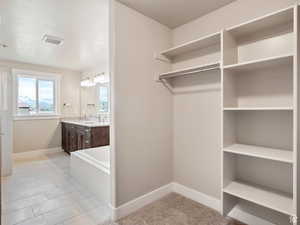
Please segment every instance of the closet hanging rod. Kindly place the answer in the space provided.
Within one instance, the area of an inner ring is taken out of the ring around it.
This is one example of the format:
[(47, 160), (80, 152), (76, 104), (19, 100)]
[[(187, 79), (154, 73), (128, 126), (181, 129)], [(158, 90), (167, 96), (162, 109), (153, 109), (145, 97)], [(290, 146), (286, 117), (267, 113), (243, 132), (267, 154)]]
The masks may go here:
[[(191, 74), (195, 74), (197, 73), (220, 69), (220, 67), (219, 63), (217, 64), (212, 65), (208, 66), (205, 66), (201, 68), (192, 70), (193, 69), (189, 69), (185, 71), (184, 70), (180, 71), (169, 72), (169, 73), (164, 74), (160, 75), (159, 80), (166, 79), (181, 76), (187, 76)], [(188, 71), (191, 70), (193, 71)]]

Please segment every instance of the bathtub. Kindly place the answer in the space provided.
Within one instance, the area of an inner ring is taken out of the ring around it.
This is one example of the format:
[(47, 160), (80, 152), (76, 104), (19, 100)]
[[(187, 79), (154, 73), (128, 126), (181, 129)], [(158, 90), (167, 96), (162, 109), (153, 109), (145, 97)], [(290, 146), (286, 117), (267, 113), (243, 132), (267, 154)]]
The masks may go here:
[(106, 147), (101, 147), (97, 148), (87, 149), (71, 153), (71, 173), (74, 178), (84, 187), (98, 198), (98, 200), (102, 201), (110, 205), (110, 150), (109, 146), (104, 146)]

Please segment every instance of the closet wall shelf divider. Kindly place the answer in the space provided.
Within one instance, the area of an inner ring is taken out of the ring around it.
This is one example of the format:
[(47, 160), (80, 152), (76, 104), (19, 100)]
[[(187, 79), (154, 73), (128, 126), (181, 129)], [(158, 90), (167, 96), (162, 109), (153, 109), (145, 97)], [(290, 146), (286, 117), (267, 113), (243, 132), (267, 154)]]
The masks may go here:
[(220, 62), (216, 62), (216, 63), (205, 64), (203, 65), (177, 70), (172, 71), (165, 73), (160, 74), (159, 78), (160, 80), (177, 77), (182, 76), (186, 76), (195, 74), (212, 70), (215, 70), (220, 69)]
[(251, 145), (238, 144), (234, 144), (224, 148), (223, 151), (229, 153), (253, 157), (265, 159), (282, 162), (287, 163), (293, 163), (293, 153), (292, 151), (279, 149), (269, 148)]
[(282, 213), (288, 215), (294, 215), (293, 206), (293, 201), (291, 196), (285, 193), (277, 191), (267, 188), (249, 184), (237, 181), (233, 181), (222, 190), (226, 193), (248, 201), (261, 205), (268, 208)]
[(217, 32), (192, 41), (188, 42), (183, 44), (169, 49), (160, 53), (163, 56), (169, 59), (171, 59), (177, 56), (188, 53), (189, 52), (204, 48), (211, 46), (216, 45), (220, 43), (221, 32)]
[(242, 72), (250, 70), (262, 69), (263, 68), (281, 65), (292, 65), (293, 61), (293, 54), (286, 54), (288, 55), (284, 55), (266, 58), (250, 61), (229, 65), (224, 66), (224, 70), (228, 70), (236, 72)]

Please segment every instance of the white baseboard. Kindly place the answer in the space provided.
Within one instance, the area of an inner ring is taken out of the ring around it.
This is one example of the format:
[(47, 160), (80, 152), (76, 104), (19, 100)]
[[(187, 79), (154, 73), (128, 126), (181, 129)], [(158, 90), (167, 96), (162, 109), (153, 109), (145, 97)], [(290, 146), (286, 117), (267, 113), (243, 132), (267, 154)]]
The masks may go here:
[(34, 158), (38, 157), (45, 156), (50, 153), (56, 153), (61, 152), (63, 151), (61, 147), (59, 147), (55, 148), (43, 149), (31, 151), (19, 153), (13, 153), (13, 159), (16, 160), (21, 160)]
[[(221, 201), (218, 199), (200, 192), (177, 183), (171, 183), (164, 186), (124, 204), (117, 208), (111, 206), (112, 212), (112, 216), (113, 220), (117, 220), (122, 218), (130, 214), (151, 203), (165, 196), (170, 193), (174, 192), (208, 207), (216, 210), (220, 212), (221, 206)], [(235, 219), (250, 225), (274, 225), (267, 221), (260, 218), (254, 216), (238, 209), (234, 209), (230, 215)]]
[(116, 208), (110, 204), (109, 203), (109, 207), (111, 211), (111, 216), (110, 214), (112, 221), (118, 221), (116, 220), (121, 219), (121, 217), (118, 217), (117, 212), (118, 211), (117, 208)]
[(115, 208), (113, 209), (112, 216), (114, 220), (117, 220), (126, 216), (149, 204), (163, 197), (172, 192), (173, 187), (172, 183), (167, 185), (166, 185), (133, 200), (120, 206), (121, 207)]
[(210, 208), (220, 211), (221, 207), (221, 203), (219, 199), (215, 198), (187, 187), (183, 185), (177, 183), (173, 183), (173, 192), (177, 193), (185, 197), (193, 200)]

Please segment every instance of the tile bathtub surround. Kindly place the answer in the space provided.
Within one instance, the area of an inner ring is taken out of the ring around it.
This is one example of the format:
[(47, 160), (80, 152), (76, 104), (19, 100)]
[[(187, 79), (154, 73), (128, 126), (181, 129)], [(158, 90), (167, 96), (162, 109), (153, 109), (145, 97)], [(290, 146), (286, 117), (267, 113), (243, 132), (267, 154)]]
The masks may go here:
[(97, 201), (86, 189), (78, 184), (72, 177), (70, 173), (70, 157), (64, 153), (49, 154), (45, 157), (35, 158), (31, 160), (14, 161), (14, 176), (2, 178), (2, 225), (93, 225), (97, 225), (109, 222), (110, 214), (109, 208), (101, 202)]
[(117, 222), (116, 225), (246, 225), (230, 219), (222, 217), (218, 212), (204, 206), (200, 204), (175, 193), (172, 193), (167, 196), (161, 199), (122, 219)]

